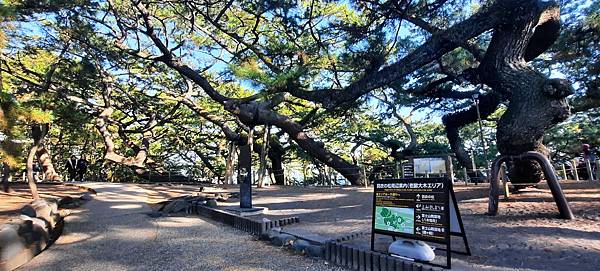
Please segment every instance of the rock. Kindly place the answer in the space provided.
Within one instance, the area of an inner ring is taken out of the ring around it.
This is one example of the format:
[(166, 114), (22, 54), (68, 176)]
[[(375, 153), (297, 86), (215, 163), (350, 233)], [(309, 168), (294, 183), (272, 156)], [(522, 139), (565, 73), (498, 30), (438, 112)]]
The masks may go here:
[(214, 199), (208, 199), (206, 202), (206, 206), (213, 208), (216, 208), (217, 206), (218, 205), (216, 200)]
[(94, 198), (88, 193), (86, 193), (81, 196), (80, 197), (81, 200), (88, 201), (92, 200)]
[(154, 211), (147, 213), (148, 216), (152, 218), (157, 218), (162, 216), (162, 213), (157, 211)]
[(267, 232), (263, 233), (267, 236), (266, 240), (270, 240), (281, 233), (281, 229), (280, 227), (270, 228)]
[(48, 205), (51, 209), (53, 213), (58, 213), (58, 200), (51, 198), (49, 199), (40, 200), (43, 201), (39, 204), (44, 204), (44, 203)]
[(319, 245), (309, 245), (304, 251), (306, 255), (310, 256), (308, 257), (323, 258), (324, 256), (324, 247)]
[(7, 261), (20, 252), (25, 248), (25, 240), (20, 237), (18, 233), (18, 225), (5, 225), (0, 231), (0, 261)]
[(178, 200), (171, 201), (170, 203), (166, 204), (162, 210), (165, 213), (175, 213), (184, 211), (187, 209), (188, 203), (186, 200), (182, 199), (178, 199)]
[(36, 217), (36, 212), (34, 208), (29, 204), (27, 204), (23, 206), (20, 211), (21, 214), (30, 217)]
[(27, 219), (23, 220), (19, 227), (18, 233), (20, 237), (25, 239), (25, 244), (31, 244), (35, 242), (39, 242), (39, 249), (42, 250), (46, 247), (47, 244), (50, 239), (49, 231), (50, 227), (49, 223), (39, 218), (31, 218), (27, 217)]
[(72, 197), (68, 196), (61, 198), (58, 202), (58, 206), (62, 208), (67, 208), (67, 206), (72, 205), (74, 203), (74, 199)]
[(292, 247), (293, 250), (298, 253), (304, 253), (307, 247), (311, 244), (307, 241), (299, 239), (298, 239), (293, 242)]
[(58, 210), (54, 211), (54, 203), (49, 203), (43, 200), (36, 200), (31, 203), (25, 206), (21, 209), (21, 213), (31, 218), (35, 217), (43, 219), (48, 222), (52, 225), (56, 222), (54, 215), (58, 213)]
[(36, 218), (26, 217), (22, 215), (21, 218), (24, 221), (29, 221), (34, 225), (40, 226), (40, 227), (48, 229), (50, 226), (49, 222), (39, 218)]
[(288, 234), (277, 234), (271, 239), (271, 243), (274, 245), (279, 246), (288, 246), (292, 244), (297, 239), (293, 236)]
[(269, 234), (265, 232), (263, 234), (262, 232), (259, 236), (259, 240), (265, 241), (269, 241), (271, 240), (271, 236), (269, 236)]

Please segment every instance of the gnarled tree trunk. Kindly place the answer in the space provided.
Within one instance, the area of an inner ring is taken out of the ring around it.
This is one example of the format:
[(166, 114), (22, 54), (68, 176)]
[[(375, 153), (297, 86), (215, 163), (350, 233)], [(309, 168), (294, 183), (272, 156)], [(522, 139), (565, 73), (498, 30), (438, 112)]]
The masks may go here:
[[(528, 151), (537, 151), (548, 155), (548, 151), (542, 143), (544, 132), (556, 124), (566, 119), (571, 112), (565, 98), (574, 91), (569, 82), (565, 80), (547, 78), (544, 74), (533, 69), (527, 62), (541, 54), (556, 40), (560, 27), (560, 10), (556, 3), (537, 1), (536, 5), (528, 4), (523, 5), (528, 11), (496, 28), (483, 61), (479, 68), (481, 78), (484, 83), (491, 87), (509, 101), (507, 112), (499, 119), (497, 131), (497, 145), (501, 154), (515, 155)], [(543, 174), (538, 163), (530, 161), (518, 161), (511, 165), (509, 174), (512, 182), (536, 182), (542, 179)]]

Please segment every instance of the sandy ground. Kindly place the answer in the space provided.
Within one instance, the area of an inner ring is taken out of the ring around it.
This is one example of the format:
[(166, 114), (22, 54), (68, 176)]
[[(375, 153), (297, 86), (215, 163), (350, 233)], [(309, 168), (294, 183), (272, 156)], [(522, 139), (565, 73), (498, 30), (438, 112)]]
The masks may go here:
[(66, 218), (65, 231), (56, 243), (19, 269), (47, 271), (54, 270), (117, 270), (204, 270), (217, 271), (252, 270), (333, 271), (342, 269), (327, 265), (321, 260), (315, 260), (300, 256), (255, 240), (252, 236), (227, 226), (194, 216), (187, 217), (173, 216), (154, 218), (147, 215), (152, 211), (146, 203), (149, 199), (148, 195), (153, 193), (134, 184), (90, 183), (85, 185), (94, 189), (98, 192), (94, 199), (80, 207), (81, 211)]
[[(22, 206), (32, 201), (32, 199), (28, 185), (24, 183), (11, 183), (10, 187), (12, 191), (8, 193), (4, 192), (0, 192), (0, 224), (6, 223), (19, 216), (19, 212)], [(75, 186), (55, 183), (39, 183), (37, 186), (41, 198), (53, 198), (57, 199), (65, 196), (78, 197), (88, 191)]]
[[(597, 270), (600, 265), (600, 182), (578, 182), (570, 181), (562, 183), (563, 190), (569, 201), (576, 219), (572, 220), (557, 219), (558, 212), (550, 192), (545, 184), (540, 185), (538, 189), (530, 189), (518, 194), (511, 194), (511, 198), (507, 200), (501, 199), (498, 216), (492, 217), (484, 215), (487, 210), (487, 185), (456, 186), (455, 191), (473, 255), (469, 257), (457, 255), (453, 256), (455, 270)], [(372, 188), (360, 188), (269, 187), (254, 190), (254, 206), (269, 207), (268, 215), (252, 217), (258, 220), (264, 218), (280, 218), (294, 216), (299, 216), (302, 223), (285, 228), (299, 233), (326, 238), (337, 237), (357, 232), (369, 233), (371, 224)], [(163, 185), (155, 188), (160, 191), (160, 196), (177, 196), (199, 191), (197, 186)], [(377, 247), (385, 249), (391, 238), (380, 235), (377, 241)], [(364, 238), (351, 241), (356, 246), (369, 247), (368, 234)], [(237, 191), (237, 187), (228, 186), (208, 189), (223, 191)], [(238, 205), (237, 200), (233, 199), (226, 203), (221, 203), (221, 207)], [(153, 190), (153, 186), (146, 187)]]

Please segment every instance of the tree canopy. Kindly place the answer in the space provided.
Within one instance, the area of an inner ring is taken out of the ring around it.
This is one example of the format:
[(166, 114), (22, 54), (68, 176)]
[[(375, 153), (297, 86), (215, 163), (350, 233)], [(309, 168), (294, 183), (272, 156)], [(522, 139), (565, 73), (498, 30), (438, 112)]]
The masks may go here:
[[(0, 4), (1, 88), (0, 130), (2, 142), (1, 158), (8, 168), (24, 167), (28, 139), (45, 148), (37, 156), (40, 161), (44, 154), (56, 163), (75, 153), (88, 156), (96, 179), (148, 179), (172, 170), (202, 180), (231, 180), (237, 145), (252, 144), (260, 171), (267, 169), (279, 185), (296, 165), (298, 172), (315, 170), (321, 175), (336, 172), (355, 185), (386, 166), (411, 155), (453, 152), (461, 165), (473, 171), (472, 152), (479, 167), (497, 154), (518, 154), (525, 151), (539, 151), (560, 158), (575, 155), (581, 142), (598, 146), (600, 94), (598, 79), (598, 33), (600, 29), (599, 2), (586, 0), (558, 2), (533, 0), (480, 1), (476, 0), (328, 1), (219, 1), (188, 0), (168, 1), (38, 1), (10, 0)], [(531, 161), (511, 164), (511, 176), (526, 181), (541, 179), (539, 166)], [(45, 142), (33, 137), (32, 126), (48, 124)], [(483, 146), (479, 137), (478, 117), (483, 118)]]

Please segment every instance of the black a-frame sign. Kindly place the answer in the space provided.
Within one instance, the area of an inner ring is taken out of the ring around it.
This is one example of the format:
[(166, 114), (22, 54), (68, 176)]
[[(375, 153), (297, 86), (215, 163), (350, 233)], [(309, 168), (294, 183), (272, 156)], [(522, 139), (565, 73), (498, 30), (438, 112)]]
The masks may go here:
[[(445, 248), (436, 249), (446, 251), (446, 265), (442, 265), (428, 262), (423, 263), (446, 268), (451, 268), (451, 254), (456, 253), (466, 255), (471, 255), (470, 250), (451, 181), (447, 178), (405, 178), (401, 179), (386, 179), (376, 180), (374, 184), (371, 238), (371, 250), (375, 250), (375, 234), (379, 234), (410, 239), (435, 243), (445, 245)], [(464, 243), (465, 251), (456, 251), (451, 249), (451, 236), (461, 237)], [(413, 260), (419, 262), (418, 258)]]

